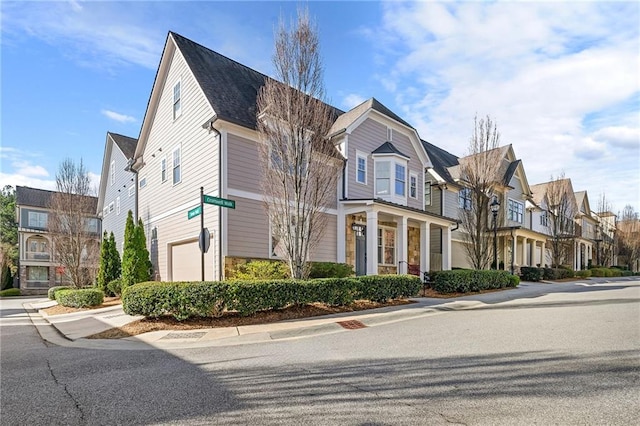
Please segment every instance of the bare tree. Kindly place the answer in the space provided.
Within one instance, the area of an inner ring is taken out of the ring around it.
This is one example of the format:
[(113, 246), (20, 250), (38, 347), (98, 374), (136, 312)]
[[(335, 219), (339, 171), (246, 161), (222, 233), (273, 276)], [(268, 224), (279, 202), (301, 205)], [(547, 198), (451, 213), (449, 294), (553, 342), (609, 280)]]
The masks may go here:
[(492, 214), (489, 208), (489, 204), (493, 195), (497, 196), (496, 191), (500, 183), (499, 174), (501, 167), (501, 153), (498, 148), (500, 136), (496, 125), (488, 115), (485, 120), (474, 118), (474, 129), (469, 146), (469, 155), (460, 159), (460, 176), (465, 187), (461, 192), (459, 214), (466, 253), (471, 264), (474, 269), (487, 269), (491, 260), (492, 235), (490, 229)]
[(618, 224), (619, 246), (619, 254), (624, 260), (629, 269), (637, 271), (638, 263), (640, 260), (640, 219), (634, 209), (631, 205), (626, 205), (622, 213), (621, 218)]
[(262, 143), (261, 150), (263, 174), (262, 187), (265, 205), (270, 220), (273, 244), (279, 255), (286, 259), (293, 278), (303, 278), (308, 274), (307, 263), (325, 228), (327, 217), (325, 212), (335, 199), (342, 160), (332, 143), (326, 137), (333, 122), (333, 109), (322, 101), (324, 97), (323, 73), (319, 49), (319, 42), (316, 28), (312, 24), (305, 9), (298, 12), (298, 20), (289, 31), (281, 20), (277, 31), (273, 61), (278, 81), (268, 79), (258, 95), (258, 129)]
[(600, 223), (598, 225), (598, 233), (596, 236), (597, 247), (596, 249), (598, 252), (596, 257), (599, 261), (600, 265), (606, 266), (610, 266), (614, 264), (615, 242), (615, 220), (611, 221), (604, 218), (611, 216), (615, 217), (612, 212), (612, 205), (606, 197), (604, 191), (599, 198), (598, 203), (598, 215), (600, 219)]
[(60, 164), (56, 179), (57, 192), (50, 197), (50, 214), (48, 222), (48, 227), (52, 237), (56, 261), (63, 270), (66, 280), (76, 287), (82, 287), (93, 284), (98, 265), (99, 255), (99, 231), (98, 220), (94, 216), (96, 205), (96, 198), (91, 196), (92, 192), (89, 175), (82, 162), (77, 165), (70, 159), (66, 159)]
[(547, 226), (549, 233), (549, 246), (552, 266), (557, 267), (568, 262), (570, 254), (573, 253), (573, 248), (575, 240), (575, 217), (577, 213), (577, 208), (573, 191), (570, 180), (564, 177), (564, 172), (554, 179), (552, 175), (551, 181), (547, 184), (545, 196), (549, 213), (548, 217)]

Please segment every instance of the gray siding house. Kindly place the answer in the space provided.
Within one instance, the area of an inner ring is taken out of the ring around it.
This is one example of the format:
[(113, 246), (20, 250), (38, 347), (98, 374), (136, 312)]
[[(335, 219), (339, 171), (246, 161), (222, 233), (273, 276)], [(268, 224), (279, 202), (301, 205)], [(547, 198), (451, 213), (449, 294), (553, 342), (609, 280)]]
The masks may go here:
[(108, 132), (106, 138), (102, 169), (96, 214), (102, 219), (102, 229), (108, 233), (113, 232), (118, 250), (122, 255), (125, 223), (129, 209), (133, 212), (134, 220), (137, 220), (136, 202), (137, 190), (136, 174), (129, 170), (129, 166), (137, 144), (137, 139), (132, 138), (114, 133)]

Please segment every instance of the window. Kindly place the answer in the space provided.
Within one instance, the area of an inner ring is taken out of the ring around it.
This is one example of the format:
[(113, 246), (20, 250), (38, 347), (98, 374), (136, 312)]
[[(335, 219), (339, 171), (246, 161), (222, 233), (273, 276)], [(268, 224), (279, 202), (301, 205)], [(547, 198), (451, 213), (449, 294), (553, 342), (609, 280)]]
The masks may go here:
[(472, 206), (471, 194), (472, 192), (470, 188), (464, 188), (459, 191), (459, 208), (467, 210), (471, 210)]
[[(39, 237), (32, 237), (28, 239), (28, 252), (35, 253), (45, 253), (47, 254), (44, 258), (48, 258), (48, 247), (48, 243), (46, 239)], [(36, 260), (44, 257), (39, 255), (35, 255)]]
[(417, 197), (417, 176), (414, 174), (410, 174), (410, 187), (409, 196), (412, 198), (416, 199)]
[(113, 212), (114, 210), (114, 202), (111, 202), (108, 207), (109, 207), (109, 213)]
[(181, 149), (179, 145), (178, 147), (174, 149), (173, 154), (173, 184), (178, 184), (181, 180)]
[(161, 160), (161, 182), (165, 182), (167, 179), (166, 169), (167, 165), (167, 161), (166, 157), (163, 157)]
[(49, 281), (49, 268), (45, 266), (27, 266), (27, 280), (32, 281)]
[(87, 220), (86, 227), (86, 231), (92, 233), (98, 233), (99, 231), (99, 222), (97, 218), (88, 218)]
[(509, 199), (508, 202), (508, 219), (519, 223), (523, 223), (524, 211), (524, 204), (515, 200)]
[(377, 161), (376, 164), (376, 195), (390, 195), (390, 161)]
[(424, 186), (424, 200), (425, 206), (430, 206), (431, 204), (431, 185), (432, 185), (431, 181), (425, 181)]
[(109, 214), (108, 206), (106, 207), (104, 207), (103, 212), (103, 217), (104, 217)]
[(44, 212), (38, 212), (30, 211), (28, 214), (28, 226), (38, 228), (46, 228), (48, 220), (48, 214)]
[(130, 197), (134, 195), (135, 193), (135, 187), (136, 186), (132, 185), (128, 188), (128, 196)]
[(393, 131), (393, 129), (391, 128), (387, 128), (387, 141), (392, 141)]
[(545, 226), (545, 227), (548, 226), (548, 212), (546, 211), (542, 211), (540, 217), (540, 225)]
[(112, 186), (115, 182), (115, 160), (113, 160), (110, 165), (110, 183)]
[(357, 154), (356, 159), (357, 157), (357, 164), (356, 181), (363, 184), (366, 184), (366, 170), (367, 166), (366, 161), (366, 157), (365, 155)]
[(180, 81), (179, 81), (174, 85), (173, 92), (173, 116), (174, 120), (180, 116), (181, 114), (181, 90)]
[(116, 200), (116, 214), (119, 215), (120, 213), (120, 197), (117, 197)]
[(139, 183), (139, 187), (142, 188), (146, 186), (146, 177), (144, 177), (140, 179)]
[(378, 230), (378, 263), (388, 265), (395, 265), (395, 234), (396, 232), (394, 228), (379, 227)]
[(406, 170), (405, 166), (399, 164), (395, 164), (395, 194), (401, 196), (405, 196), (406, 192), (405, 193), (406, 183)]

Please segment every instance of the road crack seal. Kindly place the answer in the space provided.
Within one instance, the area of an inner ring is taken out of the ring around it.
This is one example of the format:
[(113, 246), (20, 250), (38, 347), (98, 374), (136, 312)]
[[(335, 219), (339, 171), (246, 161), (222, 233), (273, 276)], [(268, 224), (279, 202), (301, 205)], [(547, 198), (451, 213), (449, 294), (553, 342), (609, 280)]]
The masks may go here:
[(75, 405), (76, 409), (79, 413), (81, 422), (86, 424), (84, 413), (82, 409), (80, 404), (69, 391), (66, 384), (60, 382), (54, 373), (49, 360), (47, 358), (47, 366), (51, 376), (57, 386), (61, 387)]

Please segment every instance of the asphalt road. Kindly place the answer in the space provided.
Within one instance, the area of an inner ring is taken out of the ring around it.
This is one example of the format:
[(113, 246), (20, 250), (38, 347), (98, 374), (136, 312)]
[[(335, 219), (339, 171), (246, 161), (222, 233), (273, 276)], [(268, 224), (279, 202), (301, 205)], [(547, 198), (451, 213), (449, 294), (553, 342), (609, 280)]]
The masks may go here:
[(356, 330), (278, 342), (198, 349), (122, 351), (75, 349), (45, 344), (20, 308), (24, 300), (6, 299), (0, 302), (0, 421), (1, 425), (226, 424), (349, 424), (356, 425), (479, 424), (557, 424), (636, 425), (640, 416), (640, 282), (624, 280), (610, 283), (568, 284), (556, 285), (550, 294), (505, 302), (487, 303), (471, 310), (443, 311), (410, 320)]

